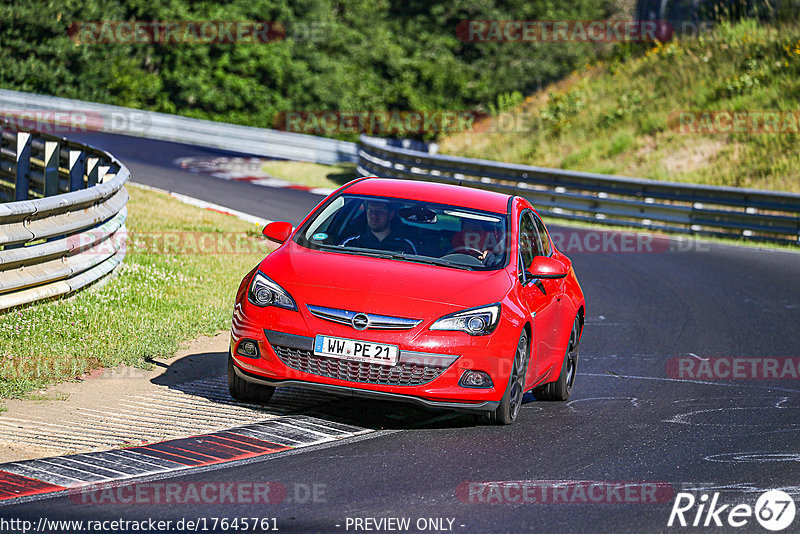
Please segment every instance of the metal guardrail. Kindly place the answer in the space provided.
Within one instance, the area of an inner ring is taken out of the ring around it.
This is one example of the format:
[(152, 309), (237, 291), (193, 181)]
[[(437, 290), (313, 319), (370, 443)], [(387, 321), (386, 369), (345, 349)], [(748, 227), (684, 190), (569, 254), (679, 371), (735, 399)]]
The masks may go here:
[(128, 169), (111, 155), (98, 149), (39, 132), (17, 132), (7, 121), (0, 123), (2, 143), (0, 150), (0, 255), (0, 311), (36, 301), (68, 294), (96, 281), (108, 274), (124, 260), (125, 244), (128, 195), (124, 187), (130, 176)]
[[(357, 144), (338, 140), (296, 133), (261, 128), (249, 127), (114, 106), (8, 90), (0, 90), (0, 115), (39, 111), (81, 114), (87, 119), (83, 124), (89, 130), (100, 131), (215, 148), (249, 154), (300, 161), (328, 164), (357, 161)], [(49, 121), (56, 119), (51, 113)], [(32, 116), (31, 121), (36, 122), (37, 118)]]
[(455, 184), (493, 190), (525, 197), (544, 215), (557, 218), (665, 231), (796, 243), (800, 243), (800, 194), (669, 182), (503, 163), (494, 161), (431, 154), (391, 146), (367, 136), (361, 136), (358, 171), (361, 176), (372, 175)]

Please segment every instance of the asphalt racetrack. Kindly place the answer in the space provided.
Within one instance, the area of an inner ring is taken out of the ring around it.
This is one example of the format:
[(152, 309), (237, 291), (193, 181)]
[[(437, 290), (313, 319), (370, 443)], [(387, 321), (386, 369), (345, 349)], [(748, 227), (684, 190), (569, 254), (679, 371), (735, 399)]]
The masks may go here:
[[(288, 489), (283, 501), (271, 504), (161, 505), (78, 503), (74, 497), (62, 496), (0, 507), (0, 518), (123, 519), (272, 518), (280, 531), (335, 532), (399, 531), (408, 519), (408, 531), (503, 532), (642, 532), (703, 531), (703, 527), (667, 527), (677, 494), (688, 491), (698, 502), (684, 514), (690, 526), (704, 494), (729, 507), (719, 515), (726, 527), (714, 531), (767, 532), (753, 516), (736, 530), (727, 524), (727, 514), (736, 504), (754, 505), (759, 494), (778, 488), (799, 499), (800, 484), (800, 255), (796, 253), (671, 240), (627, 251), (614, 236), (550, 226), (566, 245), (587, 299), (587, 321), (581, 345), (576, 388), (568, 404), (539, 402), (528, 395), (515, 425), (504, 427), (478, 426), (471, 416), (448, 412), (432, 412), (401, 404), (341, 398), (314, 408), (314, 415), (378, 430), (358, 438), (215, 469), (187, 472), (168, 481), (203, 482), (274, 481)], [(110, 151), (128, 165), (135, 182), (178, 192), (268, 219), (298, 222), (322, 197), (307, 192), (254, 186), (181, 171), (172, 163), (177, 157), (212, 157), (220, 152), (168, 143), (94, 134), (83, 139)], [(799, 517), (787, 531), (798, 532)]]

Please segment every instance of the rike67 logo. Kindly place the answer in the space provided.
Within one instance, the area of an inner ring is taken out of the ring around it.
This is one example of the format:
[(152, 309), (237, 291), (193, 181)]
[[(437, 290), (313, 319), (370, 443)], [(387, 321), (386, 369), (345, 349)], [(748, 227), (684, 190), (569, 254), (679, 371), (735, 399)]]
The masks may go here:
[(791, 496), (782, 490), (771, 490), (760, 495), (753, 508), (747, 504), (719, 504), (719, 493), (715, 493), (709, 498), (709, 494), (703, 494), (697, 499), (694, 494), (681, 492), (677, 494), (667, 525), (669, 527), (675, 526), (688, 527), (718, 527), (727, 526), (736, 528), (748, 525), (754, 517), (759, 524), (764, 528), (771, 531), (782, 531), (793, 523), (796, 513), (796, 506)]

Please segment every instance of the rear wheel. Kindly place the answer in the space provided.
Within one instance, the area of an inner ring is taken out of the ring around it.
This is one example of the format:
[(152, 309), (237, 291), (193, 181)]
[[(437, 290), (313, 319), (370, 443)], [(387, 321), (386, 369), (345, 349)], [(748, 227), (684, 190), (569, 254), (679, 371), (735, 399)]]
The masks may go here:
[(559, 377), (556, 381), (545, 384), (534, 389), (533, 394), (538, 400), (553, 401), (567, 401), (573, 388), (575, 378), (577, 369), (578, 351), (578, 342), (580, 338), (580, 319), (576, 316), (571, 334), (564, 357)]
[(273, 395), (276, 388), (274, 387), (251, 383), (241, 378), (236, 374), (232, 356), (229, 351), (228, 360), (227, 377), (229, 392), (234, 399), (242, 402), (265, 403), (269, 401)]
[(529, 358), (529, 343), (527, 334), (524, 330), (520, 337), (514, 358), (512, 370), (506, 390), (500, 404), (494, 411), (489, 413), (484, 416), (486, 421), (493, 424), (503, 425), (513, 423), (517, 417), (521, 406), (524, 393), (524, 384)]

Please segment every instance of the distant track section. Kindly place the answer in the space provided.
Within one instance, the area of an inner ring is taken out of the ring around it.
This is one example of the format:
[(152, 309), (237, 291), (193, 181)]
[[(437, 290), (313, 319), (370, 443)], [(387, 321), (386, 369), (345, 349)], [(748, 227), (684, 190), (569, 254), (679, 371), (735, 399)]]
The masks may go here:
[(9, 90), (0, 90), (0, 108), (5, 113), (18, 116), (29, 122), (44, 122), (54, 128), (78, 133), (90, 131), (98, 131), (194, 145), (276, 158), (325, 164), (334, 164), (340, 162), (355, 162), (357, 158), (357, 144), (351, 142), (271, 129), (250, 127), (127, 108)]

